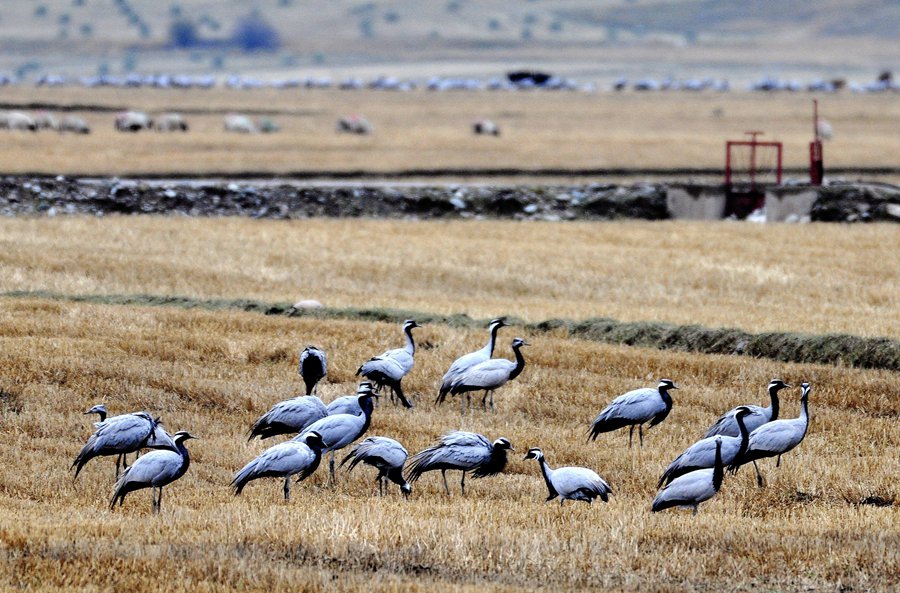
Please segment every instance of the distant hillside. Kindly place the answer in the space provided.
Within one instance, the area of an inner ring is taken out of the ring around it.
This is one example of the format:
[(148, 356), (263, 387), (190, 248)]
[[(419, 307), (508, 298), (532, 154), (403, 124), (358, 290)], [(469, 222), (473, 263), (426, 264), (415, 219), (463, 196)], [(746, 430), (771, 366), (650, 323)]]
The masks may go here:
[[(503, 0), (351, 0), (169, 0), (31, 0), (0, 3), (0, 71), (28, 76), (44, 73), (88, 74), (168, 69), (173, 71), (272, 72), (301, 68), (340, 69), (367, 67), (442, 65), (456, 73), (484, 71), (485, 65), (551, 63), (564, 70), (589, 76), (611, 76), (614, 70), (688, 67), (727, 71), (737, 68), (803, 68), (827, 74), (841, 70), (872, 72), (896, 66), (900, 59), (896, 35), (900, 27), (900, 2), (894, 0), (761, 0), (744, 2), (713, 0), (535, 0), (510, 2)], [(261, 48), (268, 51), (245, 53), (246, 48)], [(248, 22), (263, 27), (247, 32)]]

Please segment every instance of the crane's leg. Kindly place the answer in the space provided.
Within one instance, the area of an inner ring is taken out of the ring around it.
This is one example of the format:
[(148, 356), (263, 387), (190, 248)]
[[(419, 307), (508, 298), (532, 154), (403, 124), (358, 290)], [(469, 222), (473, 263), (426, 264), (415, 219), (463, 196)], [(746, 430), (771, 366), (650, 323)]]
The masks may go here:
[(634, 425), (631, 425), (629, 431), (629, 448), (633, 447), (632, 446), (633, 438), (633, 431)]
[(122, 457), (122, 455), (118, 455), (116, 459), (116, 471), (115, 476), (117, 481), (120, 474), (120, 464)]
[(123, 453), (121, 457), (122, 457), (122, 461), (123, 471), (128, 469), (127, 458), (127, 454)]
[(490, 390), (490, 407), (491, 411), (494, 411), (494, 400), (493, 398), (494, 390)]
[(335, 474), (335, 458), (336, 452), (332, 449), (329, 465), (331, 480), (332, 485), (336, 485)]
[(486, 389), (481, 403), (483, 410), (486, 410), (487, 405), (486, 404), (488, 396), (488, 392)]
[(162, 487), (160, 486), (157, 490), (157, 498), (156, 513), (160, 515), (161, 509), (162, 491)]
[(776, 468), (780, 467), (781, 455), (780, 453), (777, 457), (777, 459)]
[(465, 479), (466, 471), (462, 471), (461, 486), (461, 492), (462, 496), (465, 496)]
[(446, 478), (446, 470), (443, 469), (441, 470), (442, 474), (443, 481), (445, 488), (445, 490), (448, 496), (450, 495), (450, 492), (448, 484)]
[(290, 489), (291, 491), (290, 481), (291, 475), (286, 476), (283, 488), (284, 498), (285, 502), (290, 502)]
[(642, 449), (643, 444), (642, 425), (643, 424), (639, 425), (639, 432), (640, 446)]
[(756, 460), (753, 460), (753, 464), (757, 474), (757, 477), (758, 487), (763, 487), (764, 481), (756, 462)]
[(403, 392), (399, 381), (396, 386), (396, 390), (397, 397), (405, 408), (412, 408), (413, 404), (406, 397)]
[(383, 496), (383, 482), (380, 473), (376, 480), (378, 482), (379, 492), (379, 497)]
[(692, 516), (696, 516), (698, 511), (698, 505), (694, 505), (693, 508)]

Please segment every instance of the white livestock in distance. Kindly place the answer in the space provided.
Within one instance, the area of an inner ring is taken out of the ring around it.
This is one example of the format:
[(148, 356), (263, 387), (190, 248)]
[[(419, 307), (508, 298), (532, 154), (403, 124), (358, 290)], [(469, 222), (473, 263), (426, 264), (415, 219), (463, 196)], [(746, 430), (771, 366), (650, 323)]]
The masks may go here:
[(336, 124), (336, 131), (340, 133), (350, 133), (360, 135), (369, 135), (373, 133), (374, 129), (372, 124), (365, 118), (358, 115), (352, 115), (339, 118)]
[(473, 133), (476, 135), (485, 135), (500, 136), (500, 128), (494, 121), (487, 119), (479, 119), (474, 121), (472, 125)]
[(259, 131), (253, 121), (248, 116), (237, 114), (230, 114), (225, 116), (224, 123), (224, 129), (226, 132), (247, 134), (255, 134)]
[(144, 112), (128, 110), (117, 114), (114, 123), (116, 130), (122, 132), (137, 132), (143, 130), (149, 130), (153, 125), (153, 120)]
[(161, 114), (153, 121), (155, 130), (162, 132), (169, 132), (176, 131), (187, 132), (189, 127), (183, 116), (179, 113), (170, 112)]
[(32, 117), (22, 112), (13, 111), (11, 112), (0, 112), (0, 129), (5, 129), (19, 131), (37, 131), (37, 125)]
[(88, 134), (92, 131), (89, 125), (83, 118), (69, 115), (63, 118), (60, 123), (58, 130), (63, 133)]

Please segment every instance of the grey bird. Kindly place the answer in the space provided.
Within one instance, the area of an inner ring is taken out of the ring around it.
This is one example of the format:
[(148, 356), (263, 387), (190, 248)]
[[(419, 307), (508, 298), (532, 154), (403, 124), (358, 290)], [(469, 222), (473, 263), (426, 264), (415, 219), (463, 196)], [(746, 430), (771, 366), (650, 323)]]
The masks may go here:
[(353, 448), (347, 456), (341, 461), (341, 467), (349, 461), (348, 472), (353, 470), (360, 463), (367, 464), (379, 470), (376, 477), (379, 487), (379, 495), (383, 495), (386, 489), (388, 480), (397, 484), (404, 495), (408, 497), (411, 491), (411, 485), (403, 478), (403, 469), (408, 456), (407, 450), (397, 441), (388, 437), (372, 436), (365, 439)]
[(643, 388), (631, 391), (617, 397), (595, 418), (589, 431), (589, 439), (595, 440), (599, 434), (616, 430), (626, 426), (630, 427), (629, 434), (629, 448), (632, 444), (634, 425), (638, 426), (639, 430), (640, 446), (644, 445), (642, 428), (644, 423), (649, 423), (648, 429), (662, 422), (669, 414), (673, 405), (672, 399), (668, 392), (677, 388), (673, 381), (669, 379), (661, 379), (656, 388)]
[(327, 374), (327, 364), (324, 351), (317, 347), (309, 344), (299, 355), (298, 372), (304, 382), (306, 390), (306, 395), (311, 395), (314, 391), (317, 395), (317, 386), (320, 380), (324, 378)]
[(741, 435), (736, 437), (719, 435), (704, 438), (692, 445), (674, 460), (663, 473), (658, 483), (657, 488), (669, 483), (678, 477), (687, 473), (701, 469), (713, 468), (715, 462), (716, 438), (720, 436), (722, 440), (721, 451), (722, 460), (724, 465), (729, 465), (746, 450), (749, 440), (749, 432), (745, 424), (745, 418), (754, 412), (747, 406), (738, 406), (733, 414)]
[(789, 419), (780, 419), (764, 424), (750, 433), (748, 445), (745, 452), (736, 458), (729, 468), (736, 472), (740, 466), (752, 462), (756, 470), (758, 486), (763, 487), (764, 481), (756, 462), (760, 459), (777, 456), (778, 460), (775, 467), (779, 467), (781, 456), (798, 446), (804, 439), (809, 427), (808, 397), (811, 386), (807, 381), (801, 384), (801, 407), (800, 414), (797, 418)]
[(118, 481), (110, 505), (110, 509), (114, 507), (117, 502), (122, 506), (126, 495), (134, 491), (145, 488), (151, 488), (152, 506), (152, 511), (157, 514), (161, 511), (162, 488), (182, 477), (188, 469), (190, 464), (190, 456), (184, 444), (185, 440), (198, 438), (185, 431), (179, 431), (174, 435), (173, 440), (177, 448), (175, 451), (163, 450), (150, 452), (135, 461), (131, 467), (126, 470)]
[(502, 317), (491, 320), (489, 324), (489, 339), (486, 345), (480, 349), (462, 356), (455, 360), (443, 377), (437, 398), (435, 402), (437, 405), (443, 403), (450, 392), (451, 387), (453, 383), (461, 374), (477, 364), (490, 360), (492, 358), (499, 329), (507, 326), (505, 319), (506, 318)]
[[(154, 435), (144, 444), (144, 448), (177, 450), (171, 435), (162, 428), (160, 418), (153, 419), (156, 424), (156, 429)], [(105, 404), (99, 404), (93, 406), (82, 414), (84, 415), (97, 414), (99, 419), (95, 426), (107, 420), (108, 412)], [(124, 453), (117, 456), (116, 461), (116, 479), (119, 475), (119, 467), (121, 463), (123, 470), (128, 468), (126, 455)], [(111, 417), (110, 421), (116, 422), (120, 417)], [(140, 449), (134, 454), (140, 457)]]
[[(330, 452), (329, 467), (331, 482), (335, 483), (334, 467), (336, 451), (344, 448), (360, 438), (369, 429), (373, 409), (372, 390), (361, 389), (358, 398), (358, 403), (361, 410), (361, 414), (338, 414), (327, 416), (315, 422), (307, 428), (307, 432), (314, 431), (321, 435), (324, 444), (322, 454)], [(302, 439), (306, 433), (299, 435), (295, 440)]]
[(717, 435), (714, 439), (715, 446), (714, 465), (712, 469), (703, 469), (692, 471), (674, 479), (658, 493), (653, 502), (651, 509), (653, 513), (672, 507), (684, 507), (693, 508), (693, 514), (696, 515), (699, 504), (713, 497), (720, 489), (724, 476), (724, 468), (721, 451), (723, 437)]
[(284, 485), (283, 489), (285, 502), (290, 500), (290, 481), (292, 476), (298, 475), (297, 483), (312, 475), (319, 466), (324, 445), (320, 434), (314, 431), (309, 431), (296, 439), (280, 443), (269, 448), (251, 461), (236, 473), (231, 483), (235, 496), (240, 495), (247, 484), (252, 480), (271, 477), (284, 478)]
[[(94, 424), (96, 429), (73, 462), (76, 479), (86, 463), (95, 457), (113, 455), (120, 456), (124, 463), (124, 455), (135, 452), (147, 447), (150, 442), (154, 447), (178, 450), (176, 445), (160, 426), (160, 418), (154, 418), (144, 411), (107, 418)], [(119, 464), (117, 460), (115, 477), (119, 477)]]
[(356, 372), (357, 376), (361, 375), (373, 381), (379, 391), (383, 385), (391, 388), (392, 400), (394, 396), (398, 397), (404, 407), (409, 408), (414, 406), (404, 395), (401, 384), (403, 377), (410, 372), (414, 364), (415, 345), (412, 334), (412, 328), (422, 327), (413, 320), (406, 320), (403, 325), (403, 329), (407, 342), (405, 347), (387, 351), (362, 364)]
[[(779, 410), (779, 403), (778, 392), (782, 389), (791, 387), (779, 379), (772, 379), (767, 388), (770, 398), (770, 405), (764, 408), (760, 406), (752, 405), (743, 406), (751, 410), (751, 414), (743, 418), (749, 432), (768, 422), (778, 420)], [(738, 407), (736, 407), (722, 415), (708, 430), (704, 436), (711, 437), (718, 435), (737, 437), (740, 433), (734, 414)]]
[(446, 479), (446, 470), (458, 470), (462, 472), (461, 485), (461, 494), (465, 496), (465, 478), (468, 471), (475, 478), (497, 475), (503, 471), (507, 463), (507, 452), (513, 449), (509, 440), (503, 437), (491, 442), (483, 435), (471, 432), (455, 431), (442, 436), (438, 443), (414, 455), (409, 462), (407, 472), (407, 481), (412, 483), (418, 480), (422, 474), (429, 471), (440, 470), (447, 495), (451, 494)]
[(374, 397), (379, 397), (374, 391), (374, 386), (368, 382), (361, 382), (358, 387), (356, 393), (352, 395), (341, 396), (335, 399), (326, 406), (326, 415), (347, 414), (357, 415), (363, 412), (359, 404), (359, 396), (365, 393), (370, 393)]
[(327, 415), (327, 409), (325, 405), (318, 397), (310, 395), (293, 397), (275, 404), (253, 424), (250, 430), (248, 441), (258, 436), (261, 440), (284, 434), (295, 434), (303, 432), (312, 424)]
[(486, 391), (482, 401), (482, 407), (485, 407), (486, 400), (490, 396), (490, 408), (494, 409), (493, 392), (520, 375), (525, 366), (525, 360), (520, 350), (529, 344), (520, 338), (515, 338), (512, 342), (512, 349), (515, 355), (515, 361), (504, 359), (491, 359), (475, 365), (458, 375), (451, 385), (450, 394), (455, 395), (466, 393), (468, 408), (470, 393), (474, 391)]
[(550, 468), (541, 449), (537, 448), (531, 448), (524, 457), (525, 460), (532, 459), (537, 460), (549, 492), (546, 503), (558, 497), (562, 507), (564, 500), (584, 501), (590, 504), (598, 496), (603, 501), (607, 503), (612, 492), (608, 483), (594, 471), (583, 467), (562, 467), (555, 470)]

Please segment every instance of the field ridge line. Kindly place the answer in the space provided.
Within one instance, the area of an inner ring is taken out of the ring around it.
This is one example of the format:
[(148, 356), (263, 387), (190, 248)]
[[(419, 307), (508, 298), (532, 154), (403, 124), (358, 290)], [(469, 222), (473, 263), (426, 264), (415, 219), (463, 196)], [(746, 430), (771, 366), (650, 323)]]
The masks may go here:
[[(864, 337), (845, 334), (810, 334), (794, 332), (764, 332), (755, 334), (734, 328), (710, 328), (699, 325), (682, 325), (651, 321), (624, 322), (608, 318), (590, 318), (582, 320), (554, 319), (529, 323), (509, 315), (509, 323), (536, 333), (563, 332), (574, 338), (612, 344), (710, 354), (741, 355), (787, 362), (822, 364), (900, 371), (900, 342), (886, 337)], [(423, 323), (439, 324), (461, 328), (485, 328), (489, 320), (475, 319), (464, 313), (444, 315), (412, 310), (385, 308), (329, 308), (299, 309), (288, 303), (274, 303), (251, 299), (203, 299), (183, 296), (140, 294), (66, 294), (40, 290), (34, 291), (17, 290), (0, 292), (0, 297), (15, 299), (42, 299), (93, 304), (192, 308), (207, 310), (237, 310), (271, 315), (380, 322), (399, 322), (411, 318)]]

